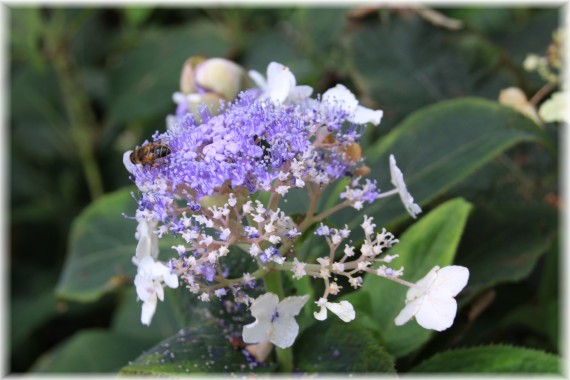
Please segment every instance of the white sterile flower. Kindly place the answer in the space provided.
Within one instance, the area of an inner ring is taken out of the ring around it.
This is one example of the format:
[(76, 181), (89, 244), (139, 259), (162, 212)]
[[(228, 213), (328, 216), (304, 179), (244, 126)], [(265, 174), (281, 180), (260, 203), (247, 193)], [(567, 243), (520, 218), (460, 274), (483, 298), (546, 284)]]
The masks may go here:
[(135, 257), (133, 257), (133, 264), (138, 265), (143, 258), (149, 256), (157, 259), (159, 250), (158, 245), (158, 236), (154, 233), (157, 223), (156, 221), (151, 221), (145, 218), (139, 218), (135, 236), (139, 240), (136, 249)]
[(383, 110), (374, 110), (360, 106), (354, 94), (344, 86), (338, 83), (336, 86), (328, 90), (323, 94), (321, 103), (322, 111), (327, 112), (325, 111), (331, 108), (340, 108), (347, 112), (350, 115), (348, 119), (350, 121), (357, 124), (373, 123), (375, 125), (379, 125), (383, 115)]
[(312, 88), (308, 86), (296, 86), (296, 79), (288, 67), (276, 62), (271, 62), (267, 68), (267, 80), (259, 72), (252, 70), (248, 73), (250, 77), (263, 92), (260, 99), (269, 99), (274, 102), (280, 103), (284, 103), (288, 100), (295, 102), (308, 98), (312, 93)]
[(320, 308), (320, 312), (314, 312), (314, 315), (317, 320), (325, 320), (327, 317), (327, 309), (336, 314), (339, 318), (345, 322), (349, 322), (355, 319), (355, 312), (353, 307), (348, 301), (344, 300), (339, 303), (333, 303), (329, 302), (324, 298), (320, 298), (316, 303)]
[(422, 211), (419, 205), (415, 204), (413, 198), (407, 189), (406, 185), (404, 181), (402, 172), (396, 165), (396, 161), (393, 155), (390, 155), (389, 159), (390, 163), (391, 182), (395, 186), (399, 193), (402, 202), (404, 206), (410, 215), (414, 218)]
[(405, 303), (407, 304), (395, 319), (395, 324), (399, 326), (404, 324), (415, 316), (416, 320), (421, 327), (438, 331), (442, 331), (450, 327), (453, 323), (457, 310), (457, 304), (454, 298), (466, 285), (469, 277), (469, 272), (467, 268), (460, 266), (450, 266), (442, 268), (435, 266), (428, 274), (417, 282), (415, 287), (410, 288), (407, 293)]
[(161, 262), (156, 261), (150, 256), (146, 256), (140, 260), (137, 273), (134, 282), (138, 296), (143, 302), (141, 317), (141, 322), (146, 325), (149, 325), (156, 309), (157, 303), (157, 299), (164, 300), (164, 291), (162, 285), (163, 281), (169, 287), (174, 288), (178, 288), (178, 278), (175, 274), (171, 273), (169, 268)]
[(281, 348), (286, 348), (291, 346), (297, 336), (299, 329), (298, 325), (294, 318), (299, 313), (309, 297), (308, 295), (288, 297), (279, 302), (278, 296), (273, 293), (266, 293), (253, 301), (250, 308), (252, 315), (256, 319), (253, 323), (244, 326), (242, 334), (245, 343), (259, 343), (264, 341), (268, 341)]

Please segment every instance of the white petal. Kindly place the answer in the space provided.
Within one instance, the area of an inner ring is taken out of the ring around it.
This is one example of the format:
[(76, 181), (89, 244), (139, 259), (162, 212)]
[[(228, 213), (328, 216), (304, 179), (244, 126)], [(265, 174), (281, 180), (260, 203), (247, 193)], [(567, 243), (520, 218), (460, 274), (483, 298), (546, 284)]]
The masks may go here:
[(400, 326), (406, 323), (413, 318), (418, 311), (421, 305), (423, 299), (416, 299), (405, 306), (395, 319), (395, 325)]
[(421, 300), (423, 301), (420, 308), (416, 314), (416, 319), (419, 325), (427, 329), (432, 329), (438, 331), (442, 331), (450, 327), (453, 323), (457, 310), (457, 303), (451, 296), (439, 294), (438, 293), (432, 294), (428, 294)]
[(268, 67), (267, 72), (267, 93), (272, 100), (282, 103), (287, 99), (290, 91), (295, 85), (295, 79), (289, 68), (281, 64), (275, 62), (271, 62)]
[(144, 302), (142, 306), (141, 315), (141, 320), (142, 324), (149, 326), (155, 312), (157, 304), (157, 301), (155, 297), (154, 299), (148, 302)]
[(144, 256), (139, 262), (138, 267), (138, 273), (153, 278), (152, 274), (154, 269), (154, 265), (155, 263), (152, 257), (148, 256)]
[(139, 260), (140, 264), (140, 260), (146, 257), (150, 258), (151, 254), (151, 241), (149, 237), (147, 236), (141, 236), (138, 242), (136, 249), (135, 257)]
[(254, 82), (258, 87), (264, 90), (267, 88), (267, 83), (265, 79), (262, 74), (254, 70), (250, 70), (248, 73), (249, 76)]
[(307, 294), (303, 296), (291, 296), (286, 298), (281, 301), (277, 307), (277, 311), (280, 317), (278, 318), (289, 316), (297, 316), (304, 305), (307, 301), (309, 297)]
[(358, 102), (354, 94), (344, 86), (338, 83), (336, 86), (328, 90), (323, 94), (322, 99), (322, 103), (327, 107), (338, 107), (345, 110), (350, 114), (352, 114), (357, 110)]
[(132, 150), (128, 150), (130, 151), (126, 151), (123, 156), (123, 163), (128, 172), (133, 173), (133, 171), (136, 167), (136, 165), (132, 163), (130, 159), (130, 155), (132, 152)]
[(164, 289), (160, 283), (159, 281), (153, 281), (154, 287), (154, 291), (156, 295), (160, 301), (164, 301)]
[(375, 125), (379, 125), (383, 115), (383, 110), (374, 110), (367, 108), (363, 107), (359, 105), (356, 110), (350, 121), (357, 124), (362, 124), (371, 123)]
[(342, 320), (346, 323), (355, 319), (355, 311), (353, 307), (349, 302), (344, 300), (339, 303), (329, 303), (327, 302), (326, 306), (329, 310), (335, 314)]
[(268, 340), (267, 335), (268, 330), (271, 324), (269, 320), (263, 321), (257, 320), (251, 324), (243, 326), (242, 337), (245, 343), (257, 343)]
[(321, 306), (320, 311), (318, 312), (314, 312), (314, 317), (318, 320), (326, 320), (327, 316), (327, 310), (325, 306)]
[(427, 293), (438, 277), (438, 275), (440, 268), (439, 266), (436, 266), (429, 271), (424, 277), (416, 282), (415, 286), (409, 289), (406, 295), (406, 301), (407, 303), (425, 295)]
[(460, 266), (448, 266), (443, 268), (438, 271), (438, 276), (434, 283), (433, 282), (432, 291), (441, 291), (446, 293), (453, 297), (457, 295), (466, 285), (468, 281), (469, 275), (469, 271), (466, 267)]
[(177, 275), (173, 273), (166, 274), (163, 278), (166, 285), (171, 288), (177, 288), (179, 284)]
[(300, 101), (306, 99), (310, 97), (313, 91), (313, 88), (309, 86), (303, 85), (299, 86), (296, 86), (290, 90), (288, 98), (293, 101)]
[(273, 293), (268, 292), (262, 295), (255, 299), (252, 303), (250, 309), (251, 313), (256, 319), (263, 320), (270, 320), (276, 309), (279, 302), (278, 296)]
[(147, 302), (149, 299), (149, 293), (148, 289), (152, 289), (153, 287), (152, 279), (149, 277), (142, 274), (136, 274), (134, 281), (134, 285), (135, 285), (138, 298), (144, 302)]
[(407, 187), (404, 181), (403, 174), (400, 169), (396, 165), (396, 161), (393, 155), (390, 155), (389, 159), (390, 165), (391, 181), (393, 185), (397, 188), (402, 202), (408, 213), (414, 218), (416, 218), (417, 214), (421, 213), (421, 209), (418, 205), (414, 203), (414, 200), (410, 193), (408, 192)]
[(281, 348), (291, 347), (296, 338), (299, 330), (299, 327), (294, 318), (287, 316), (283, 317), (279, 316), (271, 325), (268, 331), (268, 340), (272, 343)]

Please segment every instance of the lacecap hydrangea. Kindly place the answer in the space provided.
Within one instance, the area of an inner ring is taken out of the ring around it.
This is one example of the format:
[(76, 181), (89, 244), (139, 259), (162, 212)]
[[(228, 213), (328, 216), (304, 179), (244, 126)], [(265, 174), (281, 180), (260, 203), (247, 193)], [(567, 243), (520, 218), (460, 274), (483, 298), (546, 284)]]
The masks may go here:
[[(423, 327), (440, 330), (452, 324), (456, 310), (455, 295), (467, 284), (468, 270), (462, 267), (435, 268), (416, 285), (401, 279), (403, 268), (393, 269), (388, 265), (398, 257), (384, 252), (399, 240), (385, 230), (377, 232), (372, 218), (365, 217), (362, 226), (366, 238), (360, 247), (351, 245), (349, 228), (332, 228), (322, 221), (345, 207), (360, 209), (382, 197), (399, 195), (407, 211), (414, 218), (422, 211), (408, 191), (394, 155), (389, 158), (392, 189), (382, 193), (374, 181), (364, 178), (371, 171), (365, 164), (358, 142), (366, 126), (380, 124), (383, 111), (364, 108), (344, 85), (339, 84), (312, 98), (312, 87), (299, 85), (288, 67), (275, 62), (269, 64), (266, 77), (255, 71), (248, 72), (257, 88), (238, 89), (244, 74), (238, 66), (229, 61), (200, 59), (185, 67), (183, 78), (190, 76), (173, 97), (177, 105), (175, 114), (167, 116), (167, 129), (143, 144), (144, 153), (153, 154), (152, 146), (165, 146), (169, 149), (143, 163), (132, 163), (130, 150), (124, 154), (124, 163), (138, 189), (136, 219), (138, 244), (133, 263), (138, 267), (135, 282), (138, 297), (143, 303), (141, 318), (143, 324), (150, 324), (159, 300), (164, 298), (163, 286), (174, 288), (182, 285), (204, 302), (230, 298), (235, 302), (248, 305), (255, 321), (243, 327), (243, 338), (246, 343), (270, 342), (281, 348), (292, 346), (298, 333), (295, 317), (303, 307), (313, 307), (315, 319), (325, 320), (328, 310), (347, 323), (356, 318), (355, 310), (348, 301), (330, 302), (328, 297), (339, 295), (342, 288), (335, 279), (345, 276), (352, 287), (359, 288), (364, 274), (381, 276), (411, 287), (406, 306), (395, 322), (400, 325), (415, 316)], [(252, 291), (256, 281), (275, 271), (288, 271), (296, 279), (308, 276), (322, 279), (326, 288), (313, 306), (306, 305), (309, 295), (286, 296), (269, 287), (264, 294), (254, 297)], [(315, 237), (331, 249), (313, 262), (302, 262), (293, 248), (295, 239), (315, 225)], [(310, 200), (304, 217), (293, 219), (278, 207), (292, 189), (303, 189)], [(219, 259), (229, 255), (244, 255), (258, 266), (256, 270), (232, 277)], [(317, 211), (318, 198), (328, 186), (342, 179), (349, 180), (338, 202), (327, 210)], [(158, 240), (166, 235), (178, 237), (182, 243), (172, 247), (171, 256), (164, 261), (158, 259)], [(217, 87), (216, 70), (222, 70), (224, 79), (231, 72), (241, 79), (223, 82), (232, 84), (230, 95)], [(452, 279), (453, 285), (448, 292), (441, 279)], [(445, 303), (440, 305), (434, 295), (445, 294)], [(220, 102), (213, 107), (208, 101), (215, 95)]]

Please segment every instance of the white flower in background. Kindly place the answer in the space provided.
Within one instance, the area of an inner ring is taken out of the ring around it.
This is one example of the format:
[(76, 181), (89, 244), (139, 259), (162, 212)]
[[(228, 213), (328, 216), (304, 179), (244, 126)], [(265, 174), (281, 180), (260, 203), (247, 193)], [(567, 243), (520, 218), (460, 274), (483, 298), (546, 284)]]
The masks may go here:
[(566, 122), (570, 119), (568, 113), (569, 112), (568, 105), (570, 104), (567, 92), (560, 92), (560, 91), (552, 94), (549, 99), (543, 102), (539, 110), (539, 114), (542, 119), (546, 122)]
[(406, 185), (404, 181), (402, 172), (396, 165), (396, 161), (393, 155), (390, 155), (389, 160), (390, 164), (391, 182), (396, 188), (400, 196), (402, 202), (404, 206), (410, 215), (414, 218), (422, 211), (420, 207), (415, 203), (413, 198), (407, 189)]
[(267, 68), (267, 80), (258, 72), (254, 70), (249, 71), (249, 76), (263, 92), (260, 98), (265, 99), (269, 98), (274, 102), (284, 104), (287, 100), (295, 102), (308, 98), (312, 93), (313, 89), (309, 86), (297, 86), (295, 77), (288, 67), (276, 62), (271, 62)]
[(428, 329), (432, 329), (438, 331), (442, 331), (450, 327), (453, 323), (457, 310), (457, 303), (454, 298), (466, 285), (469, 277), (469, 270), (461, 266), (450, 266), (442, 268), (435, 266), (426, 276), (418, 281), (415, 286), (408, 290), (405, 301), (406, 305), (395, 319), (395, 324), (399, 326), (404, 324), (415, 316), (416, 320), (421, 327)]
[(324, 111), (331, 108), (340, 108), (347, 112), (350, 115), (348, 120), (354, 123), (359, 124), (371, 123), (375, 125), (379, 124), (383, 115), (383, 110), (374, 110), (360, 106), (358, 101), (352, 92), (342, 85), (338, 83), (336, 86), (326, 91), (322, 96), (321, 105), (324, 109)]
[(348, 301), (344, 300), (339, 303), (334, 303), (328, 302), (326, 298), (321, 298), (315, 303), (321, 308), (319, 312), (314, 312), (314, 315), (317, 320), (325, 320), (327, 317), (327, 309), (336, 314), (339, 318), (345, 322), (349, 322), (355, 319), (355, 312), (353, 307)]
[(164, 296), (163, 283), (172, 288), (178, 288), (178, 277), (170, 271), (168, 267), (162, 263), (154, 260), (151, 256), (147, 255), (139, 261), (137, 274), (134, 281), (138, 298), (143, 301), (141, 317), (141, 322), (146, 325), (149, 325), (155, 312), (158, 298), (163, 302)]
[(279, 302), (278, 296), (273, 293), (267, 293), (260, 296), (254, 300), (250, 308), (252, 315), (256, 319), (253, 323), (244, 326), (242, 334), (245, 343), (259, 343), (264, 341), (268, 341), (281, 348), (286, 348), (292, 345), (298, 333), (299, 327), (294, 318), (299, 313), (309, 297), (308, 295), (288, 297)]

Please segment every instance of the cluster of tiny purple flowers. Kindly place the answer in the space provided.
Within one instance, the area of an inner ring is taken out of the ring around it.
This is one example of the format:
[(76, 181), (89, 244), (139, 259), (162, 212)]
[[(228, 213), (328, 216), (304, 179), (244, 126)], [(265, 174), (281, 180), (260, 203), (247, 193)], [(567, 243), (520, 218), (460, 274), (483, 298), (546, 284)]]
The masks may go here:
[[(335, 252), (351, 232), (347, 229), (334, 229), (321, 224), (316, 233), (325, 238), (331, 254), (317, 259), (317, 263), (300, 263), (293, 249), (294, 240), (312, 226), (344, 207), (361, 208), (381, 197), (399, 194), (407, 210), (414, 218), (421, 210), (409, 193), (392, 156), (390, 162), (394, 190), (381, 193), (375, 182), (363, 178), (370, 169), (365, 166), (358, 143), (363, 128), (368, 124), (379, 124), (383, 113), (360, 106), (351, 92), (345, 86), (337, 85), (315, 99), (310, 97), (312, 90), (309, 86), (297, 86), (294, 76), (285, 66), (272, 62), (267, 69), (267, 80), (254, 71), (249, 74), (260, 88), (243, 91), (232, 101), (222, 103), (216, 113), (204, 106), (194, 113), (187, 106), (188, 95), (178, 94), (174, 97), (179, 103), (176, 114), (168, 117), (166, 133), (157, 133), (144, 146), (168, 145), (169, 153), (144, 164), (134, 163), (129, 159), (131, 152), (125, 152), (124, 163), (140, 192), (136, 214), (138, 247), (133, 262), (138, 267), (135, 282), (138, 297), (143, 301), (142, 322), (149, 325), (159, 300), (164, 299), (163, 286), (178, 287), (180, 282), (203, 302), (232, 295), (235, 301), (249, 305), (256, 322), (243, 327), (244, 341), (251, 343), (269, 341), (282, 348), (292, 345), (298, 330), (294, 317), (307, 301), (308, 296), (288, 297), (281, 301), (270, 292), (254, 300), (247, 290), (271, 270), (292, 271), (294, 279), (308, 275), (325, 281), (325, 292), (315, 304), (321, 308), (314, 318), (325, 319), (327, 308), (347, 322), (354, 319), (354, 308), (346, 301), (336, 303), (328, 302), (328, 295), (338, 295), (341, 288), (330, 276), (346, 276), (353, 287), (358, 288), (362, 282), (361, 274), (368, 273), (395, 279), (403, 274), (403, 269), (395, 271), (385, 266), (373, 267), (376, 262), (389, 263), (395, 256), (378, 256), (398, 240), (385, 231), (374, 235), (372, 219), (365, 217), (363, 225), (366, 239), (357, 256), (354, 246), (345, 245), (343, 258), (335, 262)], [(278, 207), (291, 189), (305, 189), (311, 203), (302, 221), (295, 221)], [(257, 265), (257, 270), (231, 279), (219, 259), (231, 255), (248, 255)], [(339, 203), (317, 214), (316, 205), (319, 197), (328, 185), (342, 178), (350, 178)], [(158, 240), (166, 234), (178, 237), (182, 243), (171, 247), (178, 254), (165, 262), (158, 261)], [(269, 193), (268, 199), (264, 204), (258, 197), (261, 192)]]

